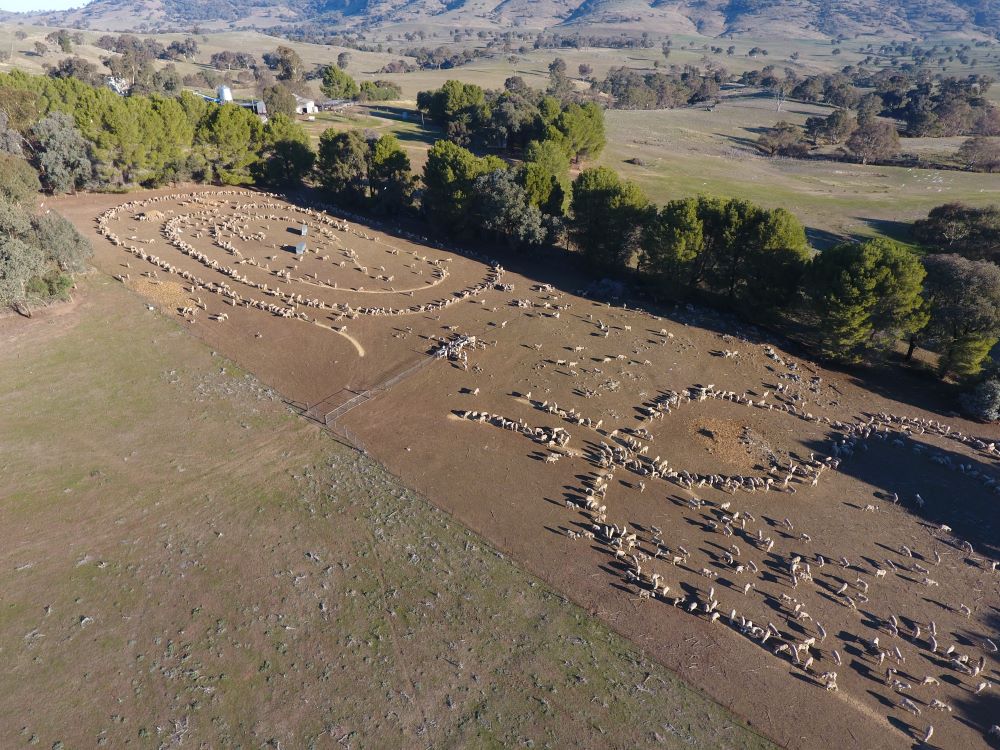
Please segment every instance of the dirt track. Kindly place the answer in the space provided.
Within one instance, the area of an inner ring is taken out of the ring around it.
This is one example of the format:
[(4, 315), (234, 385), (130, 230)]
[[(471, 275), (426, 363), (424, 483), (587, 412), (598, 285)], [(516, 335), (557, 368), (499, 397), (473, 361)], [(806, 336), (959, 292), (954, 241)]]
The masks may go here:
[[(457, 362), (436, 361), (345, 416), (343, 422), (391, 471), (631, 639), (785, 747), (905, 747), (934, 725), (936, 747), (979, 746), (998, 713), (997, 686), (974, 695), (979, 682), (999, 680), (996, 657), (981, 646), (1000, 624), (1000, 575), (989, 568), (998, 557), (997, 496), (984, 488), (983, 476), (1000, 476), (996, 456), (950, 439), (894, 429), (889, 437), (861, 440), (836, 470), (824, 470), (815, 486), (797, 475), (782, 489), (788, 466), (832, 455), (843, 430), (802, 416), (713, 398), (679, 405), (660, 419), (645, 422), (636, 408), (660, 396), (710, 384), (758, 402), (793, 404), (802, 414), (853, 423), (878, 412), (936, 419), (991, 441), (1000, 431), (933, 414), (873, 393), (850, 379), (775, 349), (771, 357), (758, 333), (701, 310), (677, 309), (655, 316), (574, 296), (572, 276), (544, 271), (541, 281), (508, 271), (496, 285), (440, 309), (395, 316), (343, 314), (343, 309), (298, 308), (319, 323), (345, 329), (366, 354), (332, 329), (226, 303), (222, 296), (194, 290), (187, 305), (159, 302), (170, 316), (200, 299), (205, 308), (192, 317), (188, 328), (294, 401), (312, 405), (346, 388), (369, 388), (425, 357), (442, 336), (474, 334), (485, 347), (468, 349), (467, 370)], [(161, 221), (135, 221), (141, 207), (117, 220), (113, 231), (126, 242), (214, 285), (224, 281), (246, 297), (262, 296), (254, 283), (322, 299), (325, 305), (404, 307), (441, 301), (490, 277), (486, 263), (355, 227), (336, 233), (300, 262), (271, 244), (287, 245), (292, 222), (272, 222), (263, 240), (216, 237), (239, 248), (239, 256), (187, 225), (185, 238), (219, 265), (272, 254), (298, 280), (317, 273), (325, 285), (274, 281), (274, 270), (239, 265), (251, 284), (241, 284), (166, 244)], [(599, 445), (625, 442), (625, 429), (650, 431), (631, 437), (677, 471), (778, 478), (773, 491), (727, 493), (616, 469), (605, 500), (608, 521), (638, 532), (639, 549), (653, 557), (657, 526), (668, 558), (687, 550), (678, 566), (656, 558), (642, 561), (671, 587), (667, 597), (644, 599), (606, 543), (567, 535), (590, 528), (581, 500), (597, 475)], [(149, 280), (151, 265), (94, 234), (98, 266), (142, 291), (174, 279), (162, 268)], [(566, 450), (552, 450), (521, 433), (459, 416), (470, 409), (570, 433)], [(54, 203), (81, 227), (94, 232), (94, 216), (123, 200), (114, 196), (82, 196)], [(777, 643), (798, 643), (815, 636), (810, 671), (772, 650)], [(221, 221), (236, 210), (230, 196), (213, 206), (157, 202), (167, 217), (217, 208)], [(780, 632), (763, 647), (740, 632), (740, 616)], [(964, 674), (941, 654), (951, 645), (985, 667), (975, 676)], [(545, 410), (553, 402), (603, 424), (597, 430)], [(796, 554), (813, 576), (794, 585), (787, 569)], [(722, 616), (716, 623), (700, 608), (712, 589)], [(837, 671), (837, 693), (818, 686), (819, 674)], [(449, 275), (433, 285), (422, 274), (444, 265)], [(929, 622), (936, 623), (938, 654), (929, 652)], [(911, 688), (885, 684), (888, 666)], [(756, 546), (757, 532), (775, 542), (770, 552)], [(750, 515), (745, 529), (731, 518), (735, 510)], [(905, 695), (920, 709), (918, 716), (900, 706)], [(951, 713), (929, 707), (934, 698), (950, 705)], [(733, 543), (739, 547), (739, 561), (725, 558)], [(264, 229), (246, 221), (248, 235)], [(941, 684), (918, 686), (927, 675)], [(796, 620), (795, 604), (810, 615)], [(273, 213), (298, 219), (290, 209)]]

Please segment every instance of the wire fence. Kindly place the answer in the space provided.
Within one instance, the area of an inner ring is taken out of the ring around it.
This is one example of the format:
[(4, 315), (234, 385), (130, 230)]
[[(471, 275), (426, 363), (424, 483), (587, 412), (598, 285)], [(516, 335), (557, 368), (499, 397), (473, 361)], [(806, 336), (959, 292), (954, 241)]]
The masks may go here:
[(370, 389), (357, 394), (332, 410), (323, 414), (323, 423), (328, 426), (334, 423), (338, 419), (366, 401), (373, 397)]
[(391, 377), (371, 390), (380, 392), (387, 390), (401, 381), (405, 378), (434, 362), (436, 358), (432, 356), (428, 356), (420, 360), (410, 367)]
[(352, 448), (363, 454), (367, 455), (368, 452), (365, 445), (359, 436), (355, 432), (344, 426), (335, 424), (326, 426), (325, 430), (340, 442), (348, 447)]
[[(338, 441), (367, 455), (366, 446), (359, 436), (339, 421), (352, 410), (371, 400), (379, 393), (387, 391), (392, 387), (435, 361), (435, 357), (427, 356), (371, 388), (358, 392), (345, 389), (310, 406), (291, 404), (302, 416), (319, 423)], [(332, 403), (334, 399), (345, 392), (354, 394), (329, 411), (323, 411), (322, 407), (326, 404)]]

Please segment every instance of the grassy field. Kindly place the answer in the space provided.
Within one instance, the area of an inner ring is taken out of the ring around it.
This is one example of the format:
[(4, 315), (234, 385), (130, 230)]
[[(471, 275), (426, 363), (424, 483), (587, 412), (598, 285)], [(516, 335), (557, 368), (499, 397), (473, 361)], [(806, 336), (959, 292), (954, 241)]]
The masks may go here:
[[(334, 46), (306, 44), (246, 31), (228, 31), (208, 34), (156, 34), (150, 36), (163, 44), (193, 36), (199, 44), (199, 52), (194, 62), (174, 62), (181, 75), (194, 73), (201, 69), (215, 71), (207, 64), (213, 54), (222, 51), (248, 51), (259, 56), (281, 45), (291, 47), (300, 55), (309, 70), (316, 65), (326, 65), (335, 61), (341, 52), (349, 52), (352, 58), (351, 71), (361, 79), (373, 77), (374, 73), (390, 61), (399, 57), (383, 53), (366, 52)], [(16, 68), (35, 73), (42, 73), (46, 64), (53, 65), (65, 56), (44, 39), (54, 29), (46, 27), (0, 24), (0, 50), (11, 52), (11, 58), (0, 65), (0, 70), (5, 71)], [(110, 52), (95, 46), (96, 41), (107, 32), (81, 31), (86, 43), (74, 46), (73, 53), (96, 64), (101, 71), (106, 70), (100, 60)], [(35, 41), (47, 44), (52, 49), (43, 57), (34, 53)], [(236, 95), (253, 95), (252, 87), (237, 87), (233, 88)], [(306, 86), (318, 96), (320, 90), (314, 82)], [(22, 40), (16, 39), (15, 34), (19, 30), (28, 35)], [(165, 61), (155, 61), (158, 68), (167, 65)]]
[[(872, 166), (826, 160), (804, 160), (763, 157), (753, 145), (761, 130), (782, 119), (801, 124), (807, 117), (827, 111), (824, 107), (787, 102), (779, 113), (772, 99), (765, 97), (739, 97), (722, 101), (712, 112), (702, 107), (663, 111), (608, 111), (608, 147), (598, 161), (637, 181), (656, 202), (699, 193), (736, 196), (792, 210), (811, 229), (814, 238), (821, 246), (833, 236), (867, 236), (885, 233), (905, 240), (907, 223), (926, 214), (932, 207), (952, 200), (980, 204), (1000, 202), (1000, 182), (995, 175), (951, 171)], [(962, 139), (902, 139), (903, 152), (924, 152), (931, 147), (946, 152), (957, 147)], [(640, 159), (641, 166), (626, 162), (630, 159)]]
[[(415, 47), (466, 49), (483, 44), (479, 40), (463, 40), (456, 43), (439, 29), (424, 28), (428, 35), (425, 40), (403, 41), (397, 28), (390, 34), (374, 32), (371, 39), (382, 44), (383, 52), (366, 52), (342, 47), (295, 42), (253, 31), (215, 30), (194, 35), (201, 47), (196, 61), (176, 63), (181, 73), (190, 73), (205, 65), (213, 53), (225, 50), (247, 51), (260, 55), (283, 44), (296, 50), (308, 66), (332, 64), (341, 51), (351, 53), (350, 73), (359, 79), (389, 78), (400, 85), (407, 100), (414, 99), (418, 91), (439, 86), (446, 78), (459, 78), (488, 87), (499, 87), (509, 75), (521, 75), (532, 86), (545, 87), (549, 63), (556, 57), (564, 58), (572, 75), (582, 62), (590, 65), (599, 79), (612, 67), (625, 66), (641, 70), (653, 70), (655, 62), (664, 65), (719, 65), (736, 74), (770, 65), (791, 68), (802, 74), (834, 71), (863, 60), (862, 47), (868, 43), (881, 44), (884, 40), (864, 36), (835, 46), (826, 40), (786, 38), (768, 39), (725, 39), (679, 34), (671, 35), (674, 44), (669, 59), (663, 57), (658, 40), (652, 48), (620, 50), (601, 48), (529, 50), (515, 53), (516, 62), (510, 62), (507, 54), (499, 51), (474, 63), (450, 70), (427, 70), (391, 75), (377, 73), (389, 61), (407, 59), (402, 50)], [(53, 50), (42, 58), (33, 53), (33, 42), (42, 40), (54, 27), (0, 23), (0, 48), (12, 52), (11, 60), (0, 64), (0, 70), (17, 67), (41, 73), (46, 63), (53, 64), (63, 55)], [(933, 70), (951, 75), (966, 75), (974, 71), (998, 77), (1000, 73), (1000, 49), (995, 47), (972, 51), (978, 62), (974, 69), (955, 60)], [(86, 41), (73, 52), (97, 64), (107, 52), (93, 45), (106, 31), (81, 31)], [(149, 35), (164, 45), (192, 35), (183, 33)], [(733, 55), (711, 53), (711, 47), (735, 47)], [(749, 57), (748, 52), (755, 46), (768, 50), (768, 56)], [(988, 96), (1000, 102), (1000, 90), (994, 86)], [(13, 33), (19, 29), (29, 35), (23, 40), (16, 40)], [(315, 83), (310, 86), (318, 93)]]
[(419, 171), (426, 161), (428, 150), (436, 140), (443, 137), (442, 131), (429, 123), (423, 124), (420, 113), (410, 107), (393, 104), (362, 105), (345, 110), (317, 113), (314, 120), (306, 120), (302, 123), (316, 147), (320, 134), (331, 128), (340, 131), (360, 129), (379, 135), (386, 133), (394, 133), (410, 158), (413, 169)]
[(0, 318), (0, 520), (6, 541), (0, 553), (0, 716), (0, 746), (81, 747), (373, 747), (766, 747), (770, 746), (579, 609), (529, 576), (376, 466), (289, 413), (275, 394), (143, 304), (115, 282), (96, 276), (84, 281), (77, 302), (32, 319)]
[[(502, 86), (504, 80), (512, 75), (520, 75), (531, 86), (543, 88), (548, 84), (548, 66), (556, 56), (565, 59), (570, 75), (576, 75), (580, 64), (585, 63), (593, 66), (595, 78), (603, 78), (610, 68), (622, 66), (652, 72), (657, 62), (664, 66), (705, 65), (711, 63), (737, 74), (771, 65), (781, 69), (788, 67), (803, 75), (821, 72), (832, 72), (861, 61), (860, 46), (843, 45), (844, 51), (839, 55), (832, 55), (833, 46), (814, 40), (794, 40), (757, 42), (746, 40), (720, 40), (677, 36), (669, 59), (664, 58), (660, 48), (620, 50), (601, 48), (546, 50), (532, 50), (525, 54), (515, 53), (516, 62), (510, 62), (507, 55), (498, 54), (455, 69), (420, 71), (404, 74), (378, 76), (393, 80), (401, 86), (407, 99), (413, 99), (418, 91), (439, 86), (446, 78), (457, 78), (491, 88)], [(996, 77), (1000, 67), (1000, 51), (994, 49), (980, 54), (981, 62), (975, 70)], [(970, 67), (955, 63), (948, 66), (945, 72), (954, 75), (969, 75)], [(734, 56), (710, 53), (707, 46), (736, 47)], [(752, 47), (760, 45), (768, 49), (768, 56), (751, 58), (747, 54)], [(352, 66), (352, 72), (363, 77), (374, 74), (363, 65)], [(790, 59), (794, 51), (800, 54), (798, 61)], [(990, 93), (990, 97), (1000, 97), (995, 88)]]
[[(995, 175), (959, 171), (870, 166), (824, 159), (802, 160), (764, 157), (754, 144), (761, 131), (782, 119), (802, 125), (809, 116), (828, 114), (829, 107), (787, 101), (778, 112), (772, 99), (762, 96), (735, 96), (724, 99), (712, 112), (704, 107), (650, 111), (606, 111), (608, 147), (596, 162), (612, 168), (639, 183), (657, 204), (688, 195), (707, 194), (745, 198), (765, 205), (789, 208), (806, 224), (815, 243), (821, 247), (844, 237), (890, 236), (907, 242), (909, 222), (926, 215), (932, 207), (954, 200), (979, 205), (1000, 202), (1000, 184)], [(339, 113), (319, 113), (314, 121), (303, 123), (315, 140), (327, 128), (347, 129), (360, 128), (397, 134), (417, 171), (422, 168), (428, 147), (442, 134), (436, 127), (421, 125), (419, 113), (405, 105), (366, 106)], [(923, 157), (950, 161), (965, 138), (922, 138), (902, 140), (903, 151)]]

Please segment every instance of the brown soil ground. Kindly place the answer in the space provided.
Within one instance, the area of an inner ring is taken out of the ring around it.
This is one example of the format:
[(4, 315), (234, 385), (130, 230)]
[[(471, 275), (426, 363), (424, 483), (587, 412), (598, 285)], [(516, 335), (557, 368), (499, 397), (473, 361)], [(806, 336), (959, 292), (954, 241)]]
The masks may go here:
[[(606, 499), (608, 520), (638, 532), (640, 549), (652, 554), (656, 526), (672, 555), (688, 550), (681, 565), (654, 559), (642, 563), (662, 576), (680, 603), (641, 598), (606, 545), (570, 534), (590, 526), (579, 504), (585, 485), (601, 471), (594, 456), (600, 444), (618, 441), (612, 430), (649, 429), (640, 442), (678, 471), (766, 476), (771, 468), (833, 455), (843, 434), (828, 424), (721, 400), (693, 401), (652, 422), (642, 420), (638, 408), (663, 394), (701, 384), (798, 406), (811, 414), (852, 423), (878, 413), (937, 419), (989, 441), (1000, 439), (1000, 429), (940, 416), (894, 383), (865, 383), (791, 355), (756, 331), (709, 312), (683, 307), (651, 313), (569, 294), (579, 281), (562, 268), (539, 266), (528, 276), (508, 271), (497, 286), (433, 312), (352, 318), (316, 308), (297, 308), (324, 325), (348, 327), (342, 332), (229, 304), (202, 288), (188, 294), (207, 308), (189, 319), (188, 329), (294, 401), (328, 413), (348, 396), (344, 390), (373, 388), (425, 359), (439, 336), (475, 335), (486, 347), (469, 349), (466, 367), (442, 359), (414, 372), (339, 419), (337, 424), (399, 477), (674, 670), (782, 745), (796, 748), (913, 746), (932, 724), (934, 747), (981, 746), (998, 715), (998, 657), (983, 643), (1000, 625), (1000, 574), (990, 568), (1000, 552), (997, 501), (982, 479), (1000, 475), (995, 455), (949, 439), (915, 433), (863, 441), (815, 485), (794, 477), (787, 491), (725, 493), (617, 470)], [(223, 236), (241, 255), (194, 236), (195, 216), (184, 239), (224, 267), (249, 256), (272, 267), (236, 266), (250, 281), (338, 304), (402, 307), (445, 299), (483, 282), (491, 269), (479, 259), (412, 243), (368, 228), (338, 233), (298, 263), (281, 250), (300, 215), (276, 208), (288, 221), (254, 221), (240, 204), (274, 199), (214, 195), (216, 218), (238, 217), (244, 233), (266, 232), (263, 241)], [(140, 274), (155, 268), (96, 235), (94, 219), (122, 197), (80, 196), (53, 203), (95, 240), (98, 267), (141, 292), (151, 291)], [(221, 274), (168, 245), (158, 222), (138, 222), (134, 206), (108, 225), (120, 238), (210, 282), (226, 282), (246, 297), (265, 298), (258, 289)], [(571, 433), (567, 450), (554, 451), (516, 432), (457, 417), (464, 410), (480, 410)], [(808, 670), (773, 647), (816, 637)], [(764, 646), (740, 633), (740, 618), (773, 625), (779, 634)], [(148, 207), (176, 217), (206, 208), (205, 204), (163, 199)], [(540, 408), (543, 401), (603, 422), (600, 430), (577, 424)], [(686, 605), (709, 600), (712, 593), (723, 616), (717, 623)], [(797, 554), (814, 578), (793, 586), (787, 567)], [(727, 537), (724, 516), (736, 510), (753, 520)], [(974, 677), (943, 654), (951, 646), (979, 671)], [(170, 316), (185, 304), (153, 294), (149, 298)], [(279, 268), (298, 278), (330, 280), (327, 286), (276, 279)], [(435, 260), (450, 271), (438, 284), (425, 283)], [(824, 690), (818, 675), (837, 671), (839, 691)], [(735, 542), (743, 573), (724, 558)], [(753, 543), (758, 536), (775, 542), (770, 552)], [(935, 627), (938, 653), (930, 651), (929, 628)], [(179, 191), (142, 193), (142, 200)], [(352, 249), (358, 259), (340, 266)], [(911, 404), (893, 399), (905, 391)]]
[(771, 743), (475, 535), (402, 485), (377, 464), (289, 411), (277, 395), (103, 273), (81, 278), (73, 302), (37, 310), (32, 319), (0, 317), (0, 655), (0, 748), (227, 748), (576, 747), (771, 750)]

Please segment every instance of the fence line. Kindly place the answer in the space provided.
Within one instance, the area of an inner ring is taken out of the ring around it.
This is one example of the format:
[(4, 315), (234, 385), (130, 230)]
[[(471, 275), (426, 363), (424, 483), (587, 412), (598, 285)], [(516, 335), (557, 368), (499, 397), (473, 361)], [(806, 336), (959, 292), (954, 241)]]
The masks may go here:
[(351, 411), (374, 398), (379, 393), (384, 392), (408, 377), (435, 361), (438, 357), (426, 356), (420, 360), (371, 388), (358, 392), (342, 389), (355, 394), (328, 412), (321, 414), (316, 411), (317, 407), (332, 400), (336, 393), (316, 403), (310, 407), (296, 402), (286, 402), (301, 415), (322, 425), (325, 430), (340, 442), (366, 455), (367, 450), (363, 442), (356, 433), (337, 421)]
[(410, 367), (384, 381), (371, 390), (375, 391), (386, 391), (406, 377), (427, 366), (437, 359), (433, 356), (427, 356), (420, 360)]
[(341, 425), (332, 425), (324, 428), (331, 434), (359, 452), (367, 455), (368, 451), (358, 435), (348, 428)]
[(371, 390), (366, 390), (354, 396), (332, 410), (324, 414), (322, 420), (324, 424), (329, 425), (353, 409), (371, 398)]

